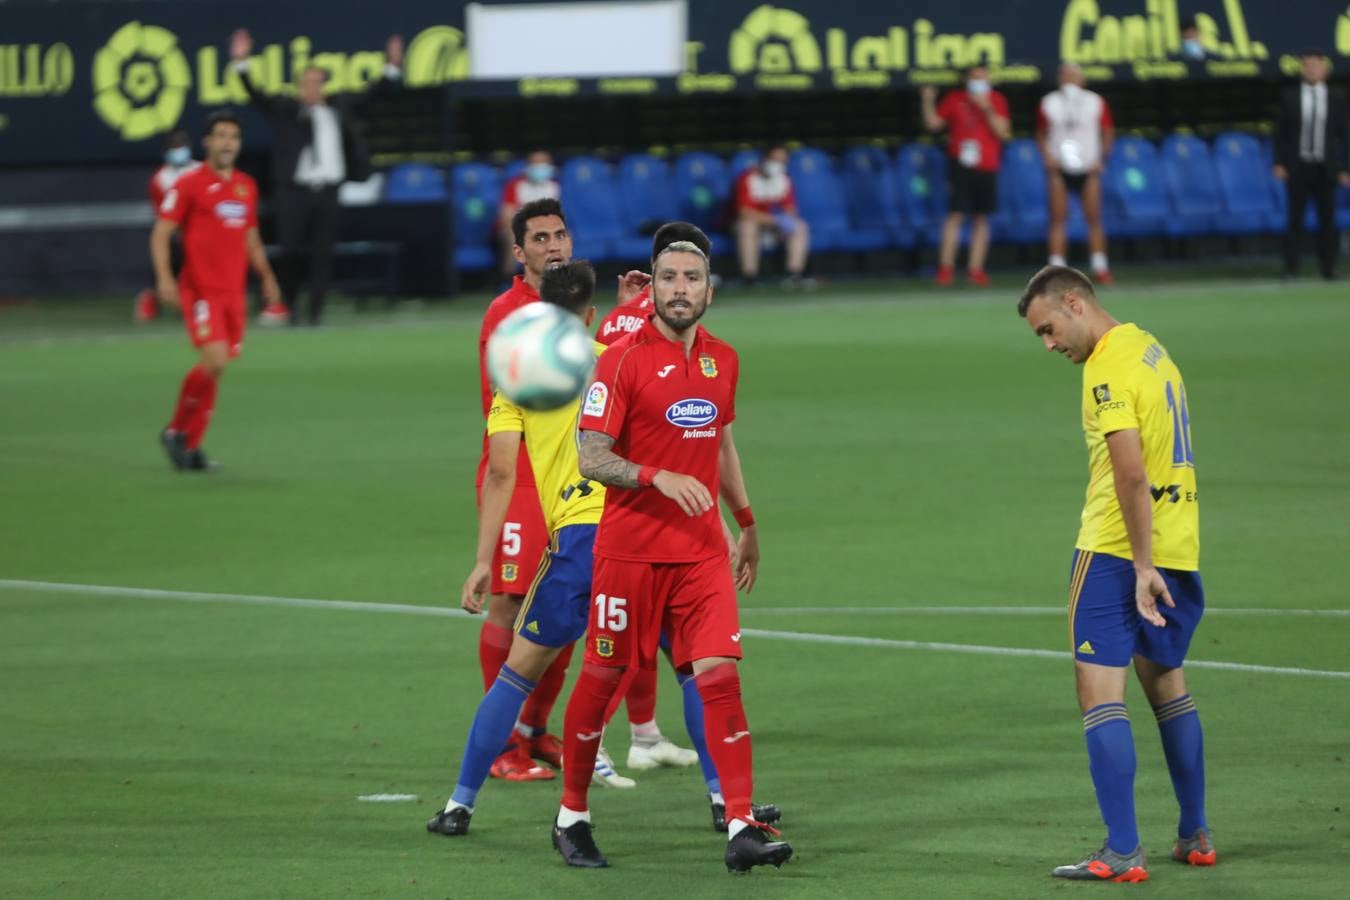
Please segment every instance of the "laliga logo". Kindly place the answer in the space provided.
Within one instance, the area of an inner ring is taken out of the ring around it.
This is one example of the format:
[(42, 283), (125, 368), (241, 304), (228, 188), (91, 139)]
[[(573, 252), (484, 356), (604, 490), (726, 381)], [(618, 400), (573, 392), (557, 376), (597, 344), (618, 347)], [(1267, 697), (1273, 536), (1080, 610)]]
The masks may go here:
[(164, 28), (131, 22), (118, 29), (95, 57), (93, 71), (94, 106), (100, 117), (127, 141), (141, 140), (172, 129), (177, 123), (182, 113), (191, 78), (188, 62), (178, 47), (175, 35)]
[(742, 74), (756, 71), (782, 73), (794, 71), (817, 72), (822, 68), (821, 52), (807, 19), (795, 11), (763, 5), (754, 10), (732, 35), (729, 51), (730, 67), (733, 73)]
[(691, 398), (677, 401), (669, 406), (665, 414), (667, 419), (671, 424), (681, 428), (696, 428), (709, 424), (717, 418), (718, 412), (717, 406), (709, 400)]
[(459, 29), (447, 26), (433, 26), (422, 31), (413, 39), (407, 50), (405, 64), (405, 82), (412, 87), (433, 86), (468, 78), (468, 57), (463, 34)]

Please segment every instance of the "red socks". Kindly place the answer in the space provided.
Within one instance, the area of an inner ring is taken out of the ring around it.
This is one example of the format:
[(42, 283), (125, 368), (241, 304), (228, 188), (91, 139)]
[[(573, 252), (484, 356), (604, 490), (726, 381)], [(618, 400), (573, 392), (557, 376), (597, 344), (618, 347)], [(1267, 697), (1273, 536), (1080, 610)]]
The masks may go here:
[(562, 650), (539, 680), (524, 704), (519, 718), (522, 724), (533, 729), (533, 735), (546, 733), (548, 720), (565, 681), (568, 668), (575, 644), (569, 644)]
[(630, 725), (647, 723), (654, 720), (656, 707), (657, 673), (655, 668), (648, 669), (639, 667), (632, 679), (626, 695), (627, 712)]
[(727, 821), (734, 819), (751, 820), (751, 800), (753, 784), (752, 763), (752, 744), (742, 700), (738, 667), (733, 663), (723, 663), (695, 677), (696, 686), (703, 701), (706, 742), (719, 776), (726, 805)]
[(188, 449), (199, 448), (206, 431), (216, 398), (218, 380), (198, 364), (192, 368), (183, 379), (174, 415), (168, 428), (185, 434)]
[(592, 780), (595, 762), (603, 731), (605, 711), (612, 697), (617, 692), (623, 669), (600, 666), (588, 662), (584, 663), (566, 708), (564, 726), (564, 761), (563, 766), (564, 786), (562, 805), (573, 811), (582, 812), (588, 809), (588, 789)]
[(499, 672), (507, 660), (513, 638), (513, 631), (485, 620), (480, 631), (479, 650), (479, 658), (484, 684), (484, 694), (488, 691), (496, 680)]

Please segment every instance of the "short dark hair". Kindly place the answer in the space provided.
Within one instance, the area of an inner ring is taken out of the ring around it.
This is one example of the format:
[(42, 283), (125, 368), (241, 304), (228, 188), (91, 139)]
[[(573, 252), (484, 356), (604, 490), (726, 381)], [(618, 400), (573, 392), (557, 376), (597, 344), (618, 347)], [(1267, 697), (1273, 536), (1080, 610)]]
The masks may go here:
[(557, 305), (579, 316), (591, 303), (596, 280), (595, 270), (587, 260), (581, 259), (548, 268), (543, 274), (539, 290), (541, 301)]
[(1305, 48), (1297, 55), (1301, 59), (1305, 59), (1311, 57), (1322, 59), (1326, 58), (1327, 56), (1326, 52), (1319, 48)]
[(206, 118), (203, 132), (203, 136), (211, 136), (217, 124), (226, 123), (234, 124), (242, 133), (242, 125), (240, 120), (234, 111), (228, 108), (216, 111), (212, 113)]
[(529, 202), (520, 207), (512, 217), (511, 225), (514, 242), (516, 246), (524, 246), (525, 234), (528, 220), (537, 217), (557, 216), (566, 223), (561, 204), (557, 200), (546, 198)]
[(170, 149), (189, 145), (191, 141), (190, 137), (186, 131), (182, 129), (175, 129), (166, 136), (165, 143), (166, 149)]
[(654, 261), (666, 247), (675, 242), (684, 241), (691, 243), (698, 247), (706, 256), (711, 257), (712, 249), (711, 241), (700, 228), (690, 223), (681, 221), (667, 223), (658, 228), (653, 237), (652, 248), (652, 260)]
[(986, 71), (990, 68), (987, 62), (980, 62), (967, 66), (962, 70), (963, 80), (969, 80), (975, 70), (980, 69), (985, 69)]
[(1067, 291), (1078, 291), (1095, 300), (1095, 291), (1091, 281), (1082, 271), (1066, 266), (1049, 265), (1041, 269), (1028, 283), (1018, 303), (1019, 316), (1025, 318), (1032, 302), (1038, 297), (1049, 296), (1058, 302)]
[(1197, 19), (1193, 16), (1189, 16), (1189, 17), (1182, 19), (1179, 25), (1179, 31), (1198, 30), (1198, 24)]

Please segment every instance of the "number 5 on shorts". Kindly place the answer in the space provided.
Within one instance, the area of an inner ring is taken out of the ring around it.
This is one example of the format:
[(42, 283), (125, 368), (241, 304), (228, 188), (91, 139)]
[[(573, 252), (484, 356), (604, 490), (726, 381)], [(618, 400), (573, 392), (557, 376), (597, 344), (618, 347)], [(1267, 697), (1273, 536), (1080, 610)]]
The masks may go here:
[(594, 602), (597, 608), (597, 627), (602, 630), (613, 632), (620, 632), (626, 629), (628, 622), (628, 615), (626, 609), (627, 599), (623, 598), (608, 596), (604, 593), (596, 595)]
[(522, 550), (521, 523), (507, 522), (503, 526), (501, 548), (504, 556), (518, 556)]

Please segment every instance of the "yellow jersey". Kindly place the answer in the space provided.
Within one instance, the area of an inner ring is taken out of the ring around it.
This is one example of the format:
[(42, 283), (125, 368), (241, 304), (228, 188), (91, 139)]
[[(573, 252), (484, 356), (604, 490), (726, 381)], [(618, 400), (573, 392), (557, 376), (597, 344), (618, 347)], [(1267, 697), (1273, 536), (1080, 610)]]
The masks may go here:
[(1106, 436), (1115, 431), (1137, 428), (1153, 500), (1153, 564), (1159, 567), (1193, 571), (1199, 570), (1199, 514), (1196, 476), (1186, 392), (1180, 372), (1170, 356), (1152, 335), (1133, 324), (1121, 324), (1108, 331), (1100, 340), (1083, 367), (1083, 423), (1089, 455), (1090, 476), (1076, 548), (1132, 559), (1131, 547), (1116, 492)]
[[(544, 517), (550, 535), (569, 525), (599, 523), (604, 507), (605, 485), (582, 478), (579, 472), (577, 425), (581, 402), (580, 397), (559, 409), (544, 411), (526, 410), (516, 405), (498, 391), (494, 394), (487, 420), (487, 434), (522, 433), (527, 454), (533, 468)], [(598, 342), (595, 346), (597, 355), (607, 348)]]

